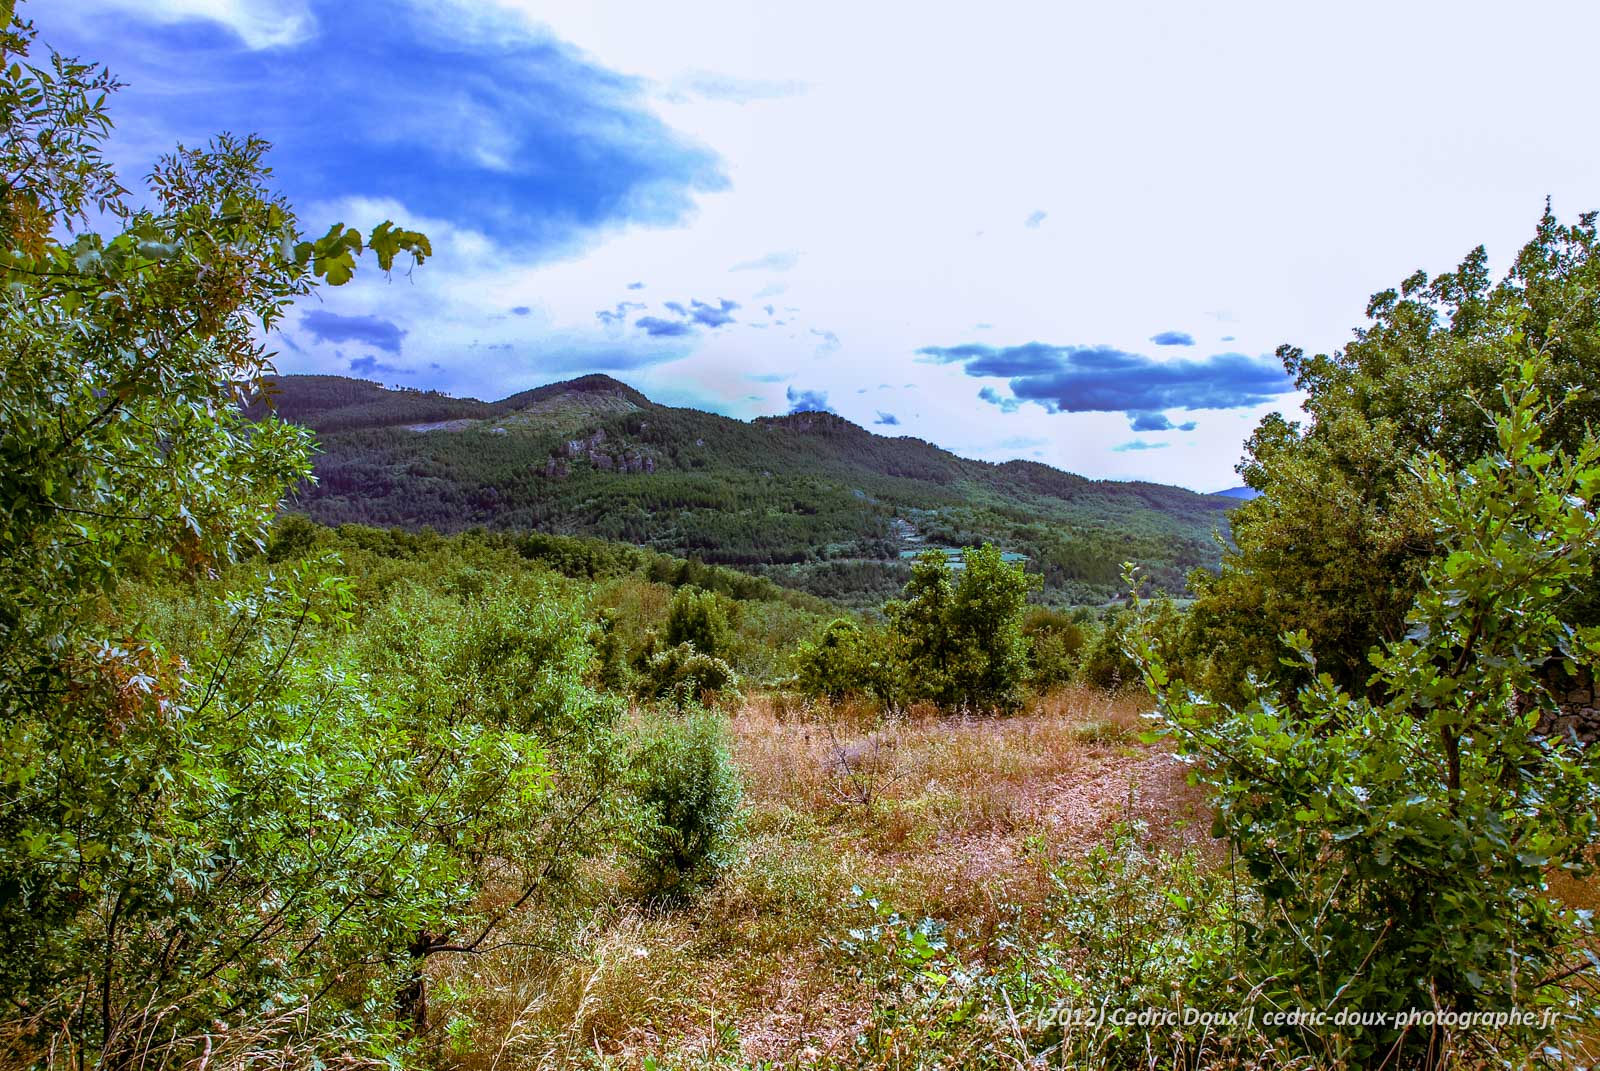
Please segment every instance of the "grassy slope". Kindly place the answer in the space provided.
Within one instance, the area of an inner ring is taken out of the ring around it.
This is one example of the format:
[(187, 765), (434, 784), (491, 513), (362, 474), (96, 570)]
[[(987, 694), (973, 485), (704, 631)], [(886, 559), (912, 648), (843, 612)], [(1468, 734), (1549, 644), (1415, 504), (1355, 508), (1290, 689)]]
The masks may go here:
[(1030, 555), (1056, 601), (1101, 601), (1117, 590), (1120, 562), (1138, 560), (1162, 586), (1177, 590), (1189, 568), (1216, 563), (1215, 531), (1226, 532), (1229, 500), (1156, 484), (1095, 481), (1030, 462), (987, 463), (958, 457), (921, 440), (878, 436), (829, 413), (809, 413), (744, 422), (700, 411), (660, 406), (607, 376), (590, 376), (487, 403), (333, 377), (281, 378), (275, 404), (282, 415), (319, 431), (318, 484), (299, 497), (297, 507), (320, 521), (458, 530), (476, 526), (594, 535), (742, 568), (826, 596), (872, 603), (899, 588), (907, 567), (897, 559), (909, 531), (936, 545), (993, 541)]

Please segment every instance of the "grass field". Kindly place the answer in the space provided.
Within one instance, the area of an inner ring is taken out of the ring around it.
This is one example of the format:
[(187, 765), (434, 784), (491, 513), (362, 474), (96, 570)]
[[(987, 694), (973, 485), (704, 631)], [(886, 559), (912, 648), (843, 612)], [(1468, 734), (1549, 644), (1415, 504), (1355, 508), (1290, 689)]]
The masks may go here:
[(981, 959), (1004, 933), (1026, 932), (1033, 909), (1050, 895), (1054, 861), (1082, 855), (1130, 814), (1147, 822), (1154, 838), (1177, 849), (1206, 843), (1207, 817), (1181, 766), (1161, 748), (1139, 743), (1141, 701), (1076, 688), (1049, 696), (1018, 717), (952, 720), (917, 711), (888, 720), (851, 707), (816, 707), (764, 696), (748, 700), (731, 718), (736, 756), (745, 778), (746, 807), (740, 858), (709, 893), (690, 905), (642, 908), (628, 898), (623, 874), (594, 873), (588, 891), (603, 908), (576, 930), (554, 911), (491, 955), (448, 963), (435, 982), (438, 1043), (463, 1069), (568, 1066), (669, 1067), (856, 1063), (858, 1039), (873, 1029), (875, 981), (840, 945), (848, 931), (872, 923), (870, 900), (892, 905), (902, 917), (942, 919), (952, 950)]

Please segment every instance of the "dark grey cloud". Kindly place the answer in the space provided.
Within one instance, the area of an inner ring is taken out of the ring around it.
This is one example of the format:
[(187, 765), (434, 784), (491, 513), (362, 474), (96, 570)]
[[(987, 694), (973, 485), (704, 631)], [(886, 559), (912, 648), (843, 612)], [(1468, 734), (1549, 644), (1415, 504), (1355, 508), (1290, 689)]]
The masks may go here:
[(1042, 210), (1034, 210), (1027, 218), (1024, 222), (1025, 226), (1032, 229), (1037, 229), (1048, 218), (1048, 213)]
[(999, 348), (978, 344), (924, 347), (916, 352), (931, 362), (944, 364), (961, 363), (969, 376), (1007, 378), (1014, 398), (1036, 402), (1053, 412), (1122, 412), (1130, 415), (1176, 409), (1233, 409), (1263, 404), (1294, 390), (1293, 382), (1276, 359), (1228, 352), (1200, 358), (1163, 361), (1105, 346), (1061, 346), (1032, 342), (1023, 345)]
[(646, 305), (638, 302), (624, 301), (618, 303), (613, 310), (599, 310), (595, 313), (596, 319), (606, 326), (613, 326), (625, 322), (631, 311), (645, 309)]
[(788, 271), (797, 266), (801, 255), (798, 251), (775, 251), (754, 259), (735, 264), (729, 270), (734, 272), (749, 271)]
[(415, 370), (383, 363), (375, 355), (366, 355), (352, 359), (348, 363), (349, 370), (358, 374), (367, 376), (379, 374), (392, 375), (416, 375)]
[(1112, 452), (1144, 451), (1168, 448), (1171, 443), (1153, 443), (1140, 440), (1135, 440), (1111, 447)]
[(1136, 431), (1192, 431), (1198, 426), (1194, 420), (1175, 425), (1163, 412), (1136, 412), (1128, 414), (1132, 430)]
[(697, 300), (691, 301), (692, 309), (690, 316), (694, 321), (711, 328), (715, 328), (733, 322), (732, 311), (739, 308), (738, 303), (725, 299), (719, 299), (715, 305)]
[(877, 411), (877, 418), (874, 422), (875, 425), (896, 426), (900, 424), (898, 417), (891, 413), (887, 413), (882, 411)]
[(683, 321), (669, 320), (657, 317), (647, 316), (639, 319), (635, 322), (635, 326), (644, 330), (653, 337), (678, 337), (691, 334), (693, 330), (691, 325)]
[(332, 343), (360, 342), (392, 354), (399, 354), (405, 331), (392, 322), (376, 316), (343, 316), (319, 309), (305, 311), (301, 326), (319, 340)]
[(1159, 346), (1193, 346), (1195, 342), (1193, 336), (1185, 332), (1168, 330), (1161, 332), (1151, 337), (1150, 341)]
[(828, 402), (828, 392), (819, 390), (797, 390), (792, 386), (786, 389), (786, 396), (790, 406), (789, 413), (812, 412), (835, 412)]

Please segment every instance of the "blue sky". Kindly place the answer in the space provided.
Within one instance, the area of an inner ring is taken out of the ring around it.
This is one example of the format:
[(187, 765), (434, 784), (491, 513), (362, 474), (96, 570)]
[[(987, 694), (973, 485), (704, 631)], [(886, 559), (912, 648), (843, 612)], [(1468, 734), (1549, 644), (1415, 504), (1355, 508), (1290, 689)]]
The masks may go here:
[[(616, 375), (658, 399), (739, 416), (826, 407), (882, 433), (916, 435), (972, 457), (1029, 457), (1093, 476), (1154, 479), (1212, 491), (1232, 484), (1241, 444), (1263, 414), (1299, 406), (1271, 352), (1281, 342), (1325, 350), (1347, 339), (1370, 295), (1422, 267), (1443, 271), (1479, 242), (1501, 266), (1530, 234), (1547, 194), (1563, 217), (1600, 206), (1600, 142), (1577, 134), (1593, 125), (1587, 72), (1550, 54), (1553, 41), (1595, 39), (1600, 7), (1586, 2), (1263, 3), (1110, 5), (809, 2), (797, 4), (393, 0), (37, 0), (23, 7), (55, 47), (108, 63), (123, 80), (113, 158), (134, 178), (162, 151), (224, 130), (268, 137), (277, 179), (311, 229), (390, 218), (428, 231), (439, 255), (420, 272), (386, 281), (372, 273), (295, 311), (279, 343), (282, 370), (342, 373), (490, 398), (595, 370)], [(1503, 86), (1537, 86), (1537, 104)]]

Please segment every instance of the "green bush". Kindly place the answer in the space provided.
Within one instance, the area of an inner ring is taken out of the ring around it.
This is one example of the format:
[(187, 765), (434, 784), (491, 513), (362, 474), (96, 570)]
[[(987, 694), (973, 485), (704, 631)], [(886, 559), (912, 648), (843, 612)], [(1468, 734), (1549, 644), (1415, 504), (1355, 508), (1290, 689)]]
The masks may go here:
[(680, 897), (710, 883), (730, 860), (735, 843), (741, 784), (727, 744), (723, 720), (710, 712), (692, 709), (682, 714), (653, 720), (644, 728), (632, 766), (633, 791), (640, 806), (637, 863), (643, 891), (648, 897)]
[(1021, 688), (1027, 674), (1027, 647), (1020, 627), (1028, 595), (1038, 581), (1004, 560), (998, 548), (987, 544), (966, 551), (959, 576), (942, 553), (930, 550), (917, 559), (902, 599), (885, 606), (896, 651), (904, 667), (907, 699), (928, 699), (943, 707), (1010, 711), (1021, 704)]
[(1044, 607), (1036, 607), (1028, 612), (1020, 627), (1028, 648), (1028, 684), (1039, 691), (1070, 682), (1075, 676), (1088, 639), (1088, 633), (1072, 615)]
[[(1600, 540), (1600, 447), (1591, 436), (1572, 457), (1545, 449), (1540, 436), (1555, 404), (1541, 394), (1546, 362), (1535, 358), (1509, 379), (1491, 429), (1496, 449), (1461, 473), (1437, 455), (1416, 466), (1442, 553), (1428, 564), (1403, 637), (1369, 654), (1375, 674), (1355, 696), (1324, 670), (1306, 633), (1285, 637), (1308, 683), (1291, 697), (1263, 690), (1236, 705), (1193, 692), (1149, 643), (1142, 651), (1163, 724), (1215, 794), (1217, 834), (1228, 838), (1265, 906), (1252, 920), (1244, 968), (1268, 1005), (1288, 1009), (1340, 1008), (1372, 1013), (1411, 1008), (1446, 1011), (1559, 1009), (1567, 1025), (1590, 1027), (1600, 1015), (1588, 912), (1568, 912), (1547, 893), (1548, 873), (1588, 874), (1600, 839), (1600, 747), (1582, 751), (1538, 734), (1538, 719), (1556, 710), (1539, 677), (1551, 653), (1592, 669), (1600, 660), (1600, 627), (1575, 625), (1569, 616), (1595, 566)], [(1496, 1065), (1514, 1066), (1542, 1047), (1560, 1062), (1562, 1038), (1536, 1026), (1449, 1034), (1329, 1025), (1326, 1029), (1293, 1032), (1292, 1042), (1325, 1064), (1434, 1067), (1447, 1041), (1494, 1055)]]
[(737, 692), (739, 681), (733, 669), (721, 659), (701, 653), (690, 644), (684, 643), (651, 653), (646, 660), (640, 684), (642, 694), (648, 698), (667, 699), (680, 709), (695, 703), (708, 703)]
[(684, 587), (677, 591), (669, 604), (666, 627), (666, 643), (671, 646), (688, 644), (701, 654), (717, 658), (726, 658), (729, 651), (732, 632), (727, 609), (722, 598), (715, 593), (691, 587)]
[(891, 702), (896, 692), (894, 681), (894, 664), (884, 635), (863, 629), (853, 621), (841, 618), (828, 623), (813, 639), (801, 644), (793, 657), (796, 668), (795, 685), (801, 693), (813, 698), (839, 699), (857, 696), (867, 696)]

